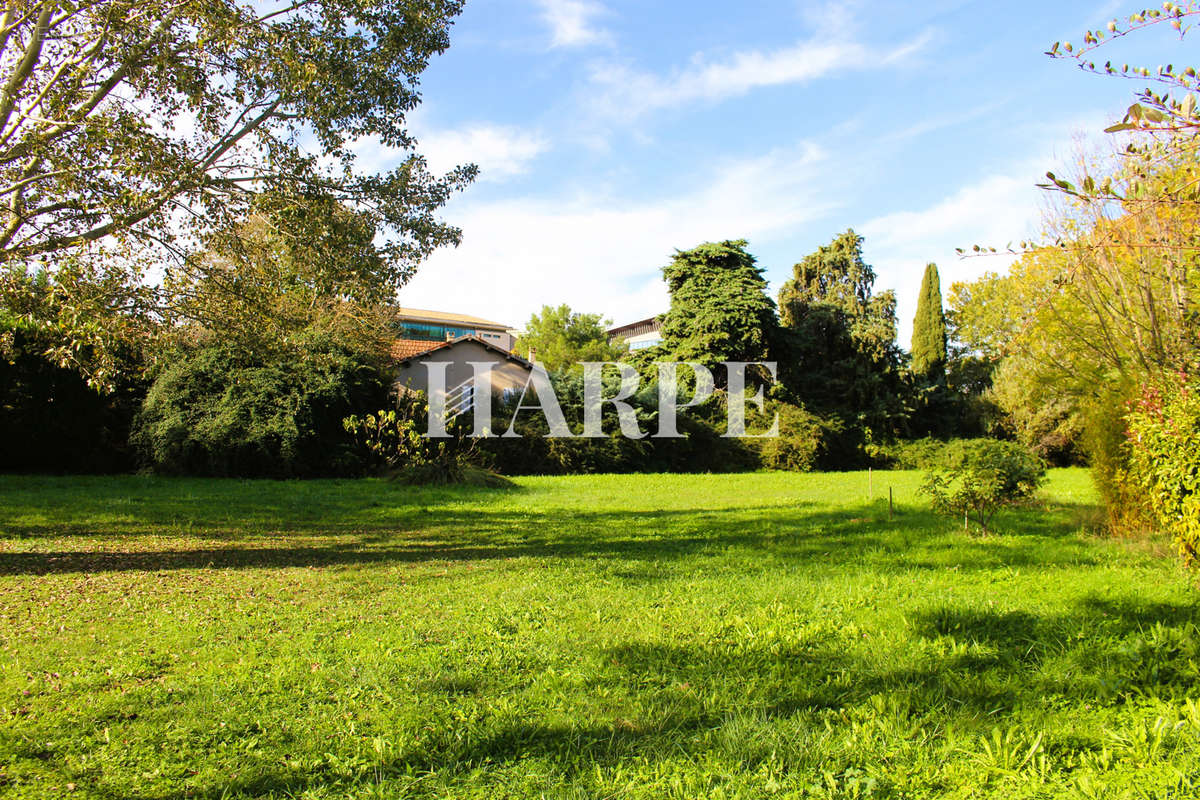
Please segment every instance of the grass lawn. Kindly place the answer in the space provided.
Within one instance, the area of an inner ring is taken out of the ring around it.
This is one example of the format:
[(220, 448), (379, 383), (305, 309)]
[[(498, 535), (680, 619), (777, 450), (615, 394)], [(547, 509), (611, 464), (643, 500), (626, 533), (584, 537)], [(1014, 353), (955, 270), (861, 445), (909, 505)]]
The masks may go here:
[(378, 481), (254, 482), (119, 478), (0, 477), (0, 796), (44, 798), (761, 797), (1178, 797), (1200, 797), (1200, 595), (1165, 548), (1090, 536), (1094, 497), (1085, 471), (1052, 472), (1043, 510), (1001, 513), (994, 536), (970, 538), (952, 521), (931, 516), (916, 496), (917, 473), (875, 473), (875, 494), (894, 488), (898, 514), (889, 523), (886, 500), (868, 500), (866, 473), (521, 478), (515, 490), (417, 489)]

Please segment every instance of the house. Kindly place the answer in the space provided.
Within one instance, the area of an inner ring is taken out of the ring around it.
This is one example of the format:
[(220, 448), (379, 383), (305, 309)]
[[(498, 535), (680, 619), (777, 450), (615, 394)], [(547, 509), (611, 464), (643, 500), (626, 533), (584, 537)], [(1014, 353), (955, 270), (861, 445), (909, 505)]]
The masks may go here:
[(660, 317), (652, 317), (607, 330), (610, 343), (615, 343), (620, 340), (625, 340), (631, 352), (655, 346), (662, 342)]
[(505, 351), (510, 351), (516, 339), (515, 332), (508, 325), (469, 315), (402, 307), (397, 310), (395, 325), (397, 338), (392, 347), (392, 355), (397, 361), (432, 349), (436, 345), (468, 336), (477, 338)]
[(407, 392), (430, 393), (429, 363), (446, 362), (443, 400), (452, 417), (473, 408), (475, 393), (473, 363), (489, 362), (493, 364), (490, 375), (493, 394), (505, 399), (524, 388), (534, 365), (511, 352), (517, 333), (505, 324), (469, 315), (420, 309), (398, 308), (396, 316), (395, 329), (398, 336), (391, 347), (396, 369), (393, 387), (398, 396)]
[(450, 396), (470, 386), (474, 376), (473, 362), (490, 362), (494, 364), (491, 370), (492, 393), (506, 399), (514, 392), (520, 392), (525, 386), (534, 367), (533, 363), (480, 337), (468, 335), (430, 347), (423, 352), (416, 353), (400, 360), (397, 364), (394, 386), (398, 392), (413, 391), (429, 394), (429, 370), (426, 363), (447, 362), (445, 388)]

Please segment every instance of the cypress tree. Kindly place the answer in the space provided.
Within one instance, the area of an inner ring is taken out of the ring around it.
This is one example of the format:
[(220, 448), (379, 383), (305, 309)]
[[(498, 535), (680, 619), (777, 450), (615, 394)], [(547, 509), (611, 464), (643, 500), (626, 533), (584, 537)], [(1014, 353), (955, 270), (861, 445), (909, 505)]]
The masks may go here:
[(912, 337), (912, 372), (932, 383), (944, 382), (947, 360), (947, 332), (940, 288), (940, 279), (936, 264), (930, 263), (926, 268), (919, 296)]

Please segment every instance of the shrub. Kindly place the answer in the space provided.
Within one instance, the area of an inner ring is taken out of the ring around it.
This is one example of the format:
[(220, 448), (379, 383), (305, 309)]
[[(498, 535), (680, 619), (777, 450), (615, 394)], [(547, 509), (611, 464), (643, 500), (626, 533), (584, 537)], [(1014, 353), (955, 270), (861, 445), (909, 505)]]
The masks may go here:
[(1112, 482), (1119, 487), (1137, 488), (1140, 492), (1125, 491), (1124, 495), (1131, 499), (1140, 494), (1143, 509), (1150, 513), (1161, 528), (1172, 537), (1184, 562), (1193, 567), (1200, 554), (1200, 379), (1183, 372), (1146, 385), (1137, 399), (1131, 403), (1126, 417), (1127, 435), (1126, 442), (1127, 464), (1126, 469), (1116, 471)]
[(920, 439), (895, 442), (874, 447), (869, 453), (877, 465), (891, 468), (909, 470), (913, 469), (930, 470), (942, 467), (948, 442), (928, 437)]
[(155, 379), (135, 424), (133, 439), (145, 465), (160, 473), (236, 477), (304, 477), (361, 473), (364, 465), (343, 425), (343, 419), (356, 411), (385, 405), (388, 391), (384, 376), (360, 355), (322, 335), (306, 335), (280, 352), (258, 357), (219, 342), (180, 351)]
[[(604, 406), (604, 428), (609, 434), (598, 438), (547, 438), (548, 427), (541, 413), (524, 411), (518, 417), (513, 429), (521, 438), (491, 438), (478, 441), (486, 464), (505, 474), (571, 474), (657, 472), (729, 472), (760, 469), (759, 453), (744, 440), (724, 437), (725, 417), (723, 402), (716, 397), (680, 413), (676, 422), (681, 438), (656, 438), (652, 435), (658, 426), (657, 385), (650, 381), (630, 400), (645, 438), (631, 440), (621, 435), (612, 405)], [(559, 403), (574, 434), (580, 433), (583, 413), (583, 387), (581, 373), (553, 373), (551, 377)], [(492, 429), (498, 433), (508, 430), (516, 404), (516, 399), (494, 408)], [(605, 395), (610, 397), (617, 386), (606, 383)], [(748, 413), (748, 424), (753, 430), (758, 423)]]
[(967, 446), (961, 443), (975, 441), (971, 439), (955, 439), (943, 440), (931, 437), (918, 439), (896, 441), (871, 447), (868, 452), (876, 466), (904, 470), (934, 470), (946, 467), (949, 459), (956, 458), (960, 447)]
[(934, 510), (963, 517), (965, 528), (969, 519), (974, 520), (985, 533), (991, 520), (999, 508), (1017, 504), (1033, 496), (1045, 475), (1045, 464), (1023, 447), (1013, 442), (981, 439), (956, 441), (945, 449), (943, 467), (930, 471), (920, 491), (931, 498)]
[[(825, 426), (819, 418), (799, 406), (785, 403), (773, 403), (767, 407), (770, 412), (779, 411), (779, 436), (752, 440), (758, 451), (762, 468), (793, 471), (809, 471), (813, 469), (822, 450)], [(757, 418), (767, 416), (760, 414), (751, 414), (749, 419), (757, 424)], [(760, 427), (766, 428), (765, 421)]]
[(1082, 414), (1087, 423), (1083, 440), (1094, 482), (1103, 501), (1110, 532), (1120, 535), (1132, 536), (1154, 531), (1159, 525), (1146, 501), (1146, 491), (1139, 481), (1133, 479), (1129, 469), (1131, 453), (1128, 441), (1128, 415), (1135, 405), (1138, 389), (1102, 391), (1084, 406)]
[(424, 396), (405, 393), (398, 398), (396, 408), (369, 413), (361, 417), (353, 415), (343, 420), (344, 429), (354, 437), (367, 463), (395, 480), (416, 485), (473, 484), (487, 486), (507, 486), (511, 483), (494, 472), (479, 467), (481, 458), (476, 439), (470, 438), (469, 427), (461, 416), (446, 424), (450, 438), (428, 439), (420, 431), (428, 417), (428, 405)]

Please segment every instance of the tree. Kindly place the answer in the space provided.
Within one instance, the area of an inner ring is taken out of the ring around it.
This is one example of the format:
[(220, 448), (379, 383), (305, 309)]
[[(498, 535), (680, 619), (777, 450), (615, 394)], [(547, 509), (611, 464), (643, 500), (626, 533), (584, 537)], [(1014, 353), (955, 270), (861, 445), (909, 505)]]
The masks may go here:
[(514, 351), (522, 355), (534, 352), (537, 360), (550, 372), (562, 372), (581, 361), (612, 361), (619, 357), (622, 348), (609, 343), (606, 327), (609, 323), (598, 314), (575, 313), (565, 303), (557, 307), (544, 305), (539, 313), (532, 315), (514, 346)]
[(872, 298), (873, 287), (876, 276), (872, 268), (863, 259), (862, 250), (863, 238), (850, 229), (835, 238), (829, 245), (824, 245), (793, 266), (793, 277), (781, 287), (779, 299), (783, 325), (794, 326), (811, 307), (819, 304), (835, 307), (848, 318), (856, 318), (865, 315)]
[[(72, 349), (58, 363), (81, 363), (107, 343), (94, 329), (105, 321), (77, 313), (91, 297), (115, 287), (124, 293), (108, 304), (120, 306), (128, 288), (142, 283), (148, 268), (184, 259), (216, 230), (232, 230), (246, 219), (258, 195), (269, 193), (305, 208), (343, 204), (376, 231), (380, 273), (392, 294), (434, 248), (459, 241), (460, 232), (435, 216), (448, 197), (474, 179), (475, 167), (459, 167), (443, 177), (431, 175), (405, 128), (405, 115), (419, 103), (418, 78), (433, 55), (447, 49), (450, 21), (461, 11), (462, 0), (274, 0), (251, 4), (222, 0), (203, 3), (150, 0), (67, 3), (53, 0), (5, 4), (0, 19), (0, 266), (9, 274), (43, 270), (52, 278), (59, 303), (42, 307), (56, 316), (36, 320)], [(395, 149), (401, 163), (385, 172), (358, 169), (354, 144), (366, 138)]]
[[(48, 361), (52, 366), (76, 371), (92, 389), (115, 391), (117, 386), (140, 376), (125, 374), (131, 363), (147, 361), (160, 329), (153, 311), (157, 305), (157, 292), (139, 281), (140, 273), (123, 264), (83, 257), (81, 253), (72, 253), (61, 259), (55, 270), (28, 264), (0, 265), (0, 329), (0, 357), (12, 361), (16, 352), (11, 331), (21, 330), (24, 341), (23, 356), (32, 356), (30, 348), (39, 347), (35, 355)], [(129, 352), (138, 352), (138, 356), (130, 360)]]
[(1125, 134), (1112, 160), (1081, 160), (1070, 177), (1047, 173), (1048, 183), (1040, 184), (1059, 198), (1041, 242), (1021, 242), (1020, 257), (1007, 278), (990, 277), (972, 287), (959, 327), (967, 339), (990, 341), (996, 364), (994, 396), (1021, 438), (1044, 451), (1072, 440), (1085, 444), (1099, 483), (1115, 511), (1129, 493), (1116, 486), (1124, 472), (1122, 424), (1127, 401), (1138, 393), (1138, 385), (1153, 385), (1163, 375), (1186, 367), (1200, 348), (1197, 255), (1200, 251), (1200, 149), (1200, 116), (1196, 112), (1196, 68), (1117, 66), (1110, 60), (1097, 67), (1094, 52), (1150, 27), (1168, 25), (1183, 37), (1200, 10), (1195, 3), (1165, 3), (1161, 10), (1145, 10), (1084, 33), (1082, 46), (1056, 41), (1046, 54), (1075, 61), (1084, 72), (1146, 80), (1167, 89), (1144, 88), (1121, 122), (1106, 131)]
[(474, 173), (464, 168), (435, 180), (415, 153), (387, 174), (355, 173), (354, 141), (375, 136), (386, 145), (411, 150), (414, 143), (404, 129), (405, 114), (419, 103), (418, 78), (432, 55), (446, 50), (450, 21), (461, 9), (461, 0), (278, 0), (246, 6), (227, 0), (199, 3), (147, 0), (71, 3), (35, 0), (7, 6), (0, 18), (0, 199), (4, 208), (0, 236), (0, 260), (31, 258), (107, 237), (126, 236), (160, 242), (171, 238), (171, 220), (201, 225), (228, 219), (263, 187), (298, 187), (359, 205), (382, 226), (402, 236), (386, 246), (388, 256), (406, 264), (456, 235), (430, 214)]
[[(936, 264), (929, 263), (926, 268), (922, 283), (913, 327), (911, 361), (907, 377), (913, 406), (909, 433), (942, 437), (961, 433), (961, 428), (970, 399), (952, 390), (948, 380), (948, 350), (947, 327), (940, 289), (940, 280)], [(956, 378), (962, 374), (956, 369)]]
[(965, 529), (969, 519), (975, 521), (985, 533), (997, 509), (1018, 504), (1031, 498), (1044, 479), (1045, 465), (1021, 446), (1012, 442), (978, 439), (958, 441), (949, 446), (943, 457), (943, 465), (929, 472), (919, 492), (929, 496), (936, 511), (962, 517)]
[(387, 378), (361, 356), (325, 334), (315, 332), (294, 338), (287, 349), (255, 354), (226, 341), (212, 340), (180, 349), (164, 361), (136, 420), (132, 440), (144, 464), (160, 473), (239, 477), (305, 477), (359, 474), (366, 465), (343, 421), (349, 415), (387, 404)]
[(322, 330), (359, 351), (384, 353), (390, 340), (389, 330), (391, 286), (386, 260), (375, 245), (376, 231), (367, 216), (324, 198), (311, 198), (306, 202), (264, 193), (255, 198), (249, 218), (233, 227), (216, 231), (206, 239), (204, 248), (168, 269), (163, 286), (168, 324), (188, 338), (199, 328), (219, 335), (224, 342), (255, 353), (278, 349), (303, 331)]
[[(1049, 456), (1083, 443), (1095, 466), (1119, 463), (1119, 438), (1111, 435), (1112, 422), (1123, 417), (1123, 405), (1142, 383), (1187, 367), (1200, 348), (1196, 297), (1200, 297), (1200, 267), (1186, 249), (1200, 246), (1200, 207), (1194, 204), (1100, 205), (1064, 195), (1047, 224), (1067, 246), (1046, 246), (1020, 256), (1006, 276), (989, 275), (955, 293), (956, 335), (973, 349), (998, 360), (993, 394), (1020, 439)], [(1150, 185), (1176, 183), (1182, 175), (1200, 178), (1200, 165), (1166, 162), (1140, 179)], [(1133, 178), (1123, 172), (1123, 158), (1113, 168), (1115, 190), (1125, 192)]]
[(734, 361), (755, 362), (766, 358), (770, 339), (777, 324), (774, 304), (766, 293), (766, 281), (753, 256), (747, 252), (747, 240), (728, 240), (717, 243), (705, 243), (686, 251), (678, 251), (663, 271), (671, 299), (671, 305), (663, 320), (661, 352), (674, 360), (697, 362), (711, 368), (722, 362)]
[(847, 435), (863, 440), (869, 435), (891, 435), (901, 427), (907, 414), (900, 379), (900, 353), (896, 343), (895, 294), (891, 291), (873, 294), (875, 273), (862, 257), (862, 238), (850, 229), (794, 265), (792, 278), (783, 285), (778, 296), (784, 327), (775, 350), (779, 355), (781, 379), (805, 406), (819, 414), (834, 416), (845, 424)]
[(947, 330), (941, 295), (939, 274), (935, 264), (931, 263), (926, 267), (919, 296), (912, 337), (911, 372), (930, 384), (944, 383), (946, 377), (947, 355)]

